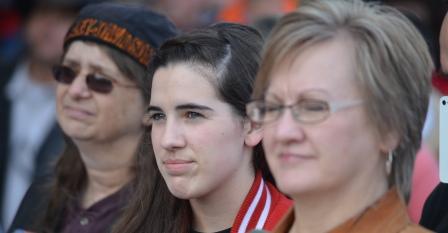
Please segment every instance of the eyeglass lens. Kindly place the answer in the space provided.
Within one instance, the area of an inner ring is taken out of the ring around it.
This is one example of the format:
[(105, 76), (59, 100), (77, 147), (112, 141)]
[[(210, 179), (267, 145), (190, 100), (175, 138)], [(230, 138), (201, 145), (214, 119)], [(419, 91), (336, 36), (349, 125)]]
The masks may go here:
[[(93, 74), (88, 74), (86, 77), (86, 84), (89, 89), (96, 92), (106, 94), (111, 92), (113, 88), (113, 84), (111, 80), (104, 78), (96, 76)], [(67, 84), (71, 84), (74, 80), (76, 78), (77, 74), (74, 70), (69, 67), (61, 65), (58, 65), (53, 67), (53, 73), (55, 80), (59, 82), (60, 83)]]

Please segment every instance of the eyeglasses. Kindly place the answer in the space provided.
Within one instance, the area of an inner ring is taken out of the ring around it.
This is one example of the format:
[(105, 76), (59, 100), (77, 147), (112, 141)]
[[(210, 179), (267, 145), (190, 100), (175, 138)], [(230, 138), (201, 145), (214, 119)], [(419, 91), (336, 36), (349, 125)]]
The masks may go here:
[(309, 124), (313, 124), (321, 122), (328, 118), (330, 114), (348, 108), (362, 104), (361, 100), (338, 102), (332, 102), (330, 103), (326, 101), (315, 99), (302, 99), (294, 104), (288, 105), (281, 105), (267, 102), (263, 100), (251, 101), (246, 107), (246, 112), (250, 120), (256, 123), (263, 124), (269, 123), (278, 120), (283, 113), (285, 109), (290, 109), (295, 120), (302, 123)]
[[(126, 87), (137, 87), (134, 85), (123, 84), (113, 79), (109, 79), (98, 76), (94, 74), (86, 74), (86, 84), (89, 89), (98, 93), (107, 94), (111, 92), (114, 84), (119, 86)], [(56, 81), (60, 83), (70, 85), (74, 80), (77, 77), (78, 73), (71, 68), (67, 66), (61, 65), (57, 65), (53, 67), (53, 75)]]

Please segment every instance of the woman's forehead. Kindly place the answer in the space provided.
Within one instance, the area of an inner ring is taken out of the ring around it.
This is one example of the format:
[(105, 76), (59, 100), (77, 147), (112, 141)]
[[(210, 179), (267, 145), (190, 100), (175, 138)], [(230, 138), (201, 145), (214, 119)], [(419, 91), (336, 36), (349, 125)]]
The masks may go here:
[(80, 65), (89, 64), (94, 65), (98, 67), (108, 67), (112, 69), (118, 69), (115, 63), (104, 49), (96, 43), (79, 41), (75, 41), (71, 43), (66, 52), (63, 59), (63, 62), (67, 62), (69, 61), (73, 63), (76, 62)]
[(152, 100), (172, 98), (179, 99), (179, 100), (186, 99), (216, 98), (217, 98), (215, 87), (207, 76), (211, 76), (210, 72), (203, 72), (204, 70), (197, 67), (192, 67), (191, 64), (185, 63), (177, 63), (157, 69), (154, 75), (152, 86)]
[(333, 95), (345, 94), (356, 91), (355, 78), (356, 72), (354, 56), (354, 49), (351, 43), (347, 43), (342, 40), (331, 40), (322, 42), (309, 47), (296, 54), (296, 56), (288, 56), (280, 63), (274, 67), (270, 73), (269, 82), (267, 93), (287, 93), (298, 94), (311, 89), (319, 89)]

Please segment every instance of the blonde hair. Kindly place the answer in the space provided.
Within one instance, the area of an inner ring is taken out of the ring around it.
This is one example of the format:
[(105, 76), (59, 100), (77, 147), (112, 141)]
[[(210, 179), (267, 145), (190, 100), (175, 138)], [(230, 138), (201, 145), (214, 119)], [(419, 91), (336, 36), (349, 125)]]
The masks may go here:
[(426, 43), (418, 31), (406, 17), (396, 10), (386, 6), (363, 2), (359, 0), (317, 0), (304, 3), (298, 10), (282, 17), (272, 32), (266, 44), (260, 69), (256, 80), (253, 98), (258, 99), (262, 98), (269, 84), (272, 70), (289, 56), (297, 56), (305, 49), (315, 44), (334, 39), (342, 33), (348, 35), (354, 41), (356, 68), (356, 81), (361, 90), (366, 108), (367, 114), (380, 135), (387, 135), (392, 132), (399, 137), (398, 145), (394, 152), (394, 157), (389, 182), (391, 186), (396, 185), (404, 198), (408, 200), (410, 191), (412, 171), (416, 153), (420, 146), (422, 130), (427, 110), (430, 90), (430, 78), (433, 66), (430, 54)]

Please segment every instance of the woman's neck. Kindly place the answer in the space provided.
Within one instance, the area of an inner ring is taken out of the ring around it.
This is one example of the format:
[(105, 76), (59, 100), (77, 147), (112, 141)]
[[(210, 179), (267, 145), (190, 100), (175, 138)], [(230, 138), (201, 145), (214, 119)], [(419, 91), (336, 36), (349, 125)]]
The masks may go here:
[(119, 142), (111, 143), (107, 145), (88, 145), (84, 143), (78, 144), (82, 159), (85, 165), (87, 173), (87, 184), (85, 192), (82, 199), (82, 207), (87, 208), (95, 203), (116, 192), (133, 179), (135, 174), (133, 173), (132, 168), (135, 162), (135, 154), (141, 138), (136, 138), (133, 140), (126, 140)]
[[(195, 230), (202, 232), (215, 232), (230, 228), (231, 227), (240, 208), (245, 198), (248, 193), (255, 178), (255, 175), (251, 166), (251, 163), (247, 163), (250, 165), (241, 167), (238, 171), (223, 184), (220, 185), (216, 190), (204, 197), (190, 200), (190, 204), (193, 212), (193, 225)], [(250, 155), (245, 157), (251, 158)]]
[(323, 191), (319, 191), (319, 193), (310, 193), (305, 195), (293, 197), (294, 201), (294, 208), (295, 220), (291, 229), (290, 233), (321, 233), (328, 232), (352, 218), (360, 214), (370, 206), (380, 199), (387, 191), (388, 187), (386, 179), (378, 174), (378, 179), (367, 182), (355, 182), (355, 185), (343, 186)]
[(87, 169), (88, 177), (87, 187), (82, 199), (82, 207), (87, 208), (91, 206), (97, 202), (111, 195), (121, 189), (125, 185), (134, 177), (129, 166), (120, 168), (116, 168), (112, 170)]

